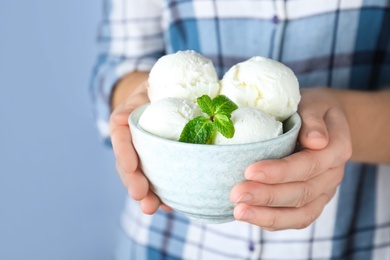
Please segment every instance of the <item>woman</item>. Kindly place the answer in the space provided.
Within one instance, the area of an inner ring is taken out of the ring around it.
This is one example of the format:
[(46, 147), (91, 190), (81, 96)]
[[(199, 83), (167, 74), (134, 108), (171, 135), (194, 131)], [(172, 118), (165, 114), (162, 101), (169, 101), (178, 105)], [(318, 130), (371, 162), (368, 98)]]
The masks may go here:
[[(268, 1), (238, 0), (234, 1), (210, 0), (195, 1), (129, 0), (111, 0), (105, 7), (105, 16), (100, 33), (101, 56), (96, 67), (92, 88), (95, 103), (97, 125), (105, 140), (111, 141), (117, 161), (117, 170), (131, 197), (122, 216), (123, 235), (117, 256), (120, 259), (390, 259), (390, 211), (388, 206), (390, 177), (389, 167), (377, 165), (390, 163), (390, 139), (387, 134), (390, 124), (390, 92), (384, 89), (390, 85), (389, 61), (390, 37), (390, 2), (383, 0), (361, 1), (322, 0)], [(238, 221), (219, 225), (200, 225), (189, 220), (160, 202), (157, 196), (149, 190), (148, 182), (139, 168), (136, 153), (132, 145), (127, 118), (131, 111), (148, 101), (146, 90), (148, 72), (159, 57), (165, 54), (191, 48), (211, 59), (220, 77), (233, 65), (254, 56), (265, 56), (282, 62), (291, 68), (299, 79), (302, 98), (299, 108), (303, 123), (299, 138), (303, 150), (281, 160), (263, 161), (252, 165), (244, 172), (248, 181), (233, 188), (230, 199), (237, 204), (233, 214)]]

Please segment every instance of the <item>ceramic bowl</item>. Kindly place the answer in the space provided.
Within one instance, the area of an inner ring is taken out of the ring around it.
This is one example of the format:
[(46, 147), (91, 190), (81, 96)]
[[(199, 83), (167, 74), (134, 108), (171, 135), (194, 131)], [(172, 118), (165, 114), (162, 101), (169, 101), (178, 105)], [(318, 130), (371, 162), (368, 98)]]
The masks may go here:
[(206, 145), (183, 143), (165, 139), (147, 133), (138, 126), (138, 120), (148, 104), (135, 109), (129, 117), (129, 122), (134, 146), (139, 156), (141, 167), (144, 173), (152, 185), (153, 190), (165, 204), (182, 213), (191, 219), (201, 223), (222, 223), (234, 220), (233, 213), (234, 204), (230, 202), (230, 192), (236, 184), (245, 181), (244, 172), (247, 167), (255, 162), (265, 159), (275, 159), (284, 157), (292, 153), (295, 149), (297, 138), (301, 125), (301, 120), (298, 114), (294, 114), (284, 122), (284, 134), (272, 139), (254, 143), (231, 145)]

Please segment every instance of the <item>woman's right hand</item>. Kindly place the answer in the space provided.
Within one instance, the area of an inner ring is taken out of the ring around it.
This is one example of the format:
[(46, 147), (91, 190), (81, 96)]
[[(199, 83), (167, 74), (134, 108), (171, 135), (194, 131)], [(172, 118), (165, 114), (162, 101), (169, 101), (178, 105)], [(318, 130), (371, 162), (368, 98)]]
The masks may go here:
[[(169, 207), (161, 203), (159, 199), (150, 188), (150, 184), (145, 176), (139, 166), (139, 160), (135, 148), (133, 147), (131, 135), (128, 122), (128, 117), (133, 110), (149, 101), (147, 93), (147, 82), (145, 79), (143, 82), (132, 88), (127, 87), (127, 79), (119, 82), (113, 94), (113, 111), (110, 118), (110, 130), (111, 140), (116, 160), (116, 168), (122, 182), (131, 197), (136, 200), (140, 201), (140, 205), (143, 212), (147, 214), (154, 214), (161, 205), (163, 210), (170, 210)], [(124, 87), (127, 91), (122, 91)]]

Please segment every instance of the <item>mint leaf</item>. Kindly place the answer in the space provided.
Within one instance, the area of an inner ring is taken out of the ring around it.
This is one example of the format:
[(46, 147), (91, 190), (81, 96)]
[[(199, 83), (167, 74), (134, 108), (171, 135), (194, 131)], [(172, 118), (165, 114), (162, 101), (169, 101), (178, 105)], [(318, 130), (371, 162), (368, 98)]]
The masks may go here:
[(208, 118), (201, 116), (199, 116), (189, 121), (185, 126), (180, 136), (180, 137), (179, 141), (182, 142), (200, 144), (208, 144), (212, 142), (212, 138), (214, 130), (214, 128), (213, 124)]
[(234, 130), (234, 125), (232, 121), (227, 115), (221, 114), (216, 114), (214, 117), (214, 121), (213, 123), (215, 127), (224, 137), (228, 138), (232, 138), (234, 136), (235, 128)]
[(202, 97), (197, 98), (197, 102), (199, 106), (202, 111), (203, 112), (210, 116), (212, 116), (213, 115), (215, 111), (215, 107), (211, 98), (207, 95), (200, 96)]
[(212, 100), (212, 102), (215, 108), (215, 114), (223, 114), (229, 117), (230, 118), (232, 112), (238, 108), (238, 106), (232, 101), (227, 97), (223, 95), (220, 95), (218, 96)]
[(197, 98), (197, 102), (203, 113), (207, 114), (210, 117), (201, 116), (194, 118), (187, 123), (181, 133), (179, 140), (180, 142), (200, 144), (211, 144), (217, 131), (227, 138), (232, 138), (234, 135), (234, 125), (230, 118), (231, 118), (231, 113), (239, 107), (237, 105), (224, 95), (220, 95), (213, 99), (211, 99), (207, 94)]

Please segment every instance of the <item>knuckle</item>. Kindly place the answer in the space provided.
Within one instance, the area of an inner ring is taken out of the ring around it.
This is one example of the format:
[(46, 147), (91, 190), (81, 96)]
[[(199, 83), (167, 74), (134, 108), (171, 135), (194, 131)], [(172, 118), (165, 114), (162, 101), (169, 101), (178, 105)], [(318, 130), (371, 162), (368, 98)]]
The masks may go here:
[(265, 206), (270, 206), (274, 205), (275, 201), (275, 197), (273, 193), (271, 192), (265, 196), (263, 202)]
[(304, 220), (299, 224), (300, 225), (296, 228), (299, 229), (304, 229), (308, 227), (315, 221), (316, 217), (316, 216), (313, 212), (309, 212), (311, 213), (306, 214), (306, 217), (302, 219)]
[[(116, 168), (118, 171), (119, 172), (123, 174), (127, 174), (134, 173), (137, 167), (137, 164), (126, 159), (127, 160), (123, 160), (120, 158), (124, 158), (117, 155), (117, 160), (116, 158), (117, 163)], [(119, 152), (118, 154), (123, 154), (123, 152)]]
[(333, 189), (331, 189), (331, 190), (327, 192), (322, 194), (323, 198), (324, 196), (324, 201), (327, 203), (333, 198), (337, 190), (337, 188)]
[(278, 224), (277, 215), (275, 214), (271, 214), (269, 218), (267, 220), (264, 226), (263, 227), (268, 230), (273, 231), (277, 230), (277, 222)]
[(337, 171), (334, 177), (335, 184), (336, 186), (340, 185), (340, 184), (342, 181), (344, 177), (344, 168), (341, 168), (341, 169)]
[(109, 118), (109, 124), (111, 128), (116, 126), (117, 125), (123, 125), (127, 124), (128, 117), (131, 112), (133, 109), (126, 107), (122, 106), (118, 106), (111, 114)]
[(298, 229), (304, 229), (311, 225), (315, 219), (313, 216), (308, 216), (310, 217), (305, 218), (303, 222), (301, 222), (301, 223), (298, 227)]
[(109, 122), (110, 126), (116, 125), (121, 118), (121, 115), (118, 113), (114, 111), (110, 116), (109, 118)]
[(133, 165), (127, 164), (123, 165), (122, 164), (122, 169), (125, 174), (130, 174), (134, 173), (134, 169), (135, 170)]
[(285, 174), (282, 174), (288, 172), (291, 168), (292, 163), (291, 158), (286, 157), (279, 160), (280, 165), (280, 169), (278, 174), (271, 174), (267, 175), (267, 178), (270, 178), (272, 181), (272, 183), (280, 183), (284, 181), (285, 179)]
[(342, 149), (340, 149), (340, 152), (336, 158), (334, 163), (335, 165), (339, 165), (344, 164), (351, 158), (353, 151), (352, 145), (350, 140), (346, 140), (346, 141), (342, 143), (344, 143), (342, 147)]
[(308, 168), (302, 180), (303, 181), (305, 181), (309, 179), (313, 176), (317, 175), (317, 173), (321, 171), (321, 166), (320, 162), (311, 155), (310, 156), (310, 163)]
[(317, 116), (313, 114), (307, 114), (305, 120), (306, 118), (306, 123), (311, 127), (321, 127), (325, 124), (324, 123), (322, 118)]
[(298, 197), (297, 201), (295, 205), (296, 208), (299, 208), (305, 206), (309, 201), (312, 196), (312, 192), (310, 188), (307, 184), (302, 184), (302, 190), (299, 197)]
[(352, 146), (349, 141), (348, 145), (345, 146), (345, 150), (342, 156), (343, 163), (344, 162), (345, 162), (349, 160), (351, 158), (353, 150), (352, 151)]

